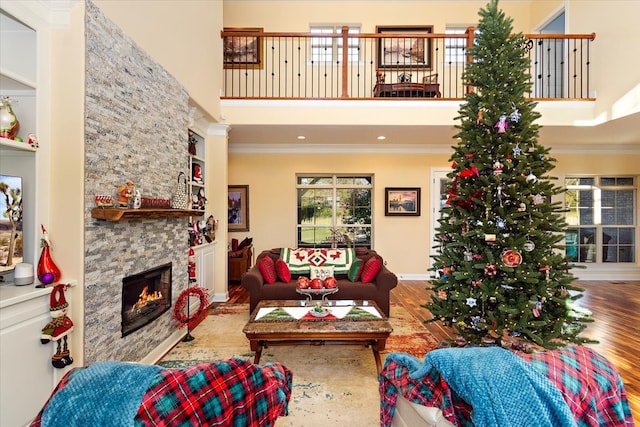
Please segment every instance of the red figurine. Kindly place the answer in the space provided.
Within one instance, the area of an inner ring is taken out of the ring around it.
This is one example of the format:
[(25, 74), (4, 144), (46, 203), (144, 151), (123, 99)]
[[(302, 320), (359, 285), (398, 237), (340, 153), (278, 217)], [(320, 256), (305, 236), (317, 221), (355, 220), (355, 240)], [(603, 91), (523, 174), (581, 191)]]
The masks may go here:
[(41, 244), (42, 250), (37, 269), (37, 277), (41, 283), (47, 285), (58, 281), (61, 276), (61, 272), (52, 259), (50, 251), (51, 250), (47, 232), (44, 226), (41, 225), (43, 236), (41, 240)]

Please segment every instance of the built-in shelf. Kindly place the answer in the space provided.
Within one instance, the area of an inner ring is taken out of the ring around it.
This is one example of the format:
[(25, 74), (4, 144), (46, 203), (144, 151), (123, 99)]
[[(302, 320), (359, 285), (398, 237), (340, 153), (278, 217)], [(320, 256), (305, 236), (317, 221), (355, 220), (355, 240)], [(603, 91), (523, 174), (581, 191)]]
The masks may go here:
[(187, 210), (167, 208), (150, 208), (130, 209), (107, 207), (96, 207), (91, 210), (92, 218), (110, 221), (116, 221), (136, 219), (149, 219), (162, 218), (179, 217), (200, 216), (204, 215), (204, 211), (198, 210)]
[(31, 145), (26, 142), (22, 142), (0, 137), (0, 151), (20, 151), (35, 152), (36, 148), (32, 145)]

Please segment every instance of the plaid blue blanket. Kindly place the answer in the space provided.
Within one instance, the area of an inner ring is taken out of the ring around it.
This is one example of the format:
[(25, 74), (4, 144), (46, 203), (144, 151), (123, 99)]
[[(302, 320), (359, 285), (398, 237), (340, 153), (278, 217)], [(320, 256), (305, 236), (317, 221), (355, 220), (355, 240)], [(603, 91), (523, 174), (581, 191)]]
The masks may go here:
[[(564, 349), (531, 354), (515, 353), (550, 380), (558, 389), (573, 415), (575, 422), (578, 426), (634, 426), (633, 420), (623, 383), (617, 369), (601, 355), (584, 346), (573, 346)], [(412, 362), (388, 356), (380, 376), (379, 389), (381, 397), (380, 416), (382, 426), (386, 427), (391, 425), (398, 394), (413, 402), (426, 406), (437, 407), (441, 409), (445, 418), (456, 426), (473, 426), (472, 415), (476, 409), (447, 381), (438, 369), (434, 367), (423, 371), (421, 376), (415, 375), (423, 363), (418, 359)], [(481, 364), (484, 368), (475, 370), (473, 374), (492, 378), (496, 368), (492, 360), (484, 360)], [(537, 417), (533, 419), (523, 419), (521, 425), (547, 425)], [(485, 396), (484, 405), (492, 405), (496, 398), (495, 394)], [(468, 369), (471, 367), (463, 366), (458, 369)], [(462, 352), (469, 349), (453, 349)]]
[[(122, 426), (126, 425), (145, 426), (234, 426), (238, 427), (261, 426), (273, 426), (278, 416), (287, 415), (292, 385), (292, 373), (280, 363), (267, 363), (263, 365), (256, 365), (240, 359), (227, 360), (200, 364), (184, 369), (159, 369), (146, 385), (146, 391), (137, 404), (137, 411), (133, 418), (125, 419), (114, 416), (106, 422), (95, 420), (86, 420), (81, 424), (66, 423), (67, 426)], [(75, 368), (65, 375), (54, 390), (52, 396), (31, 424), (32, 427), (51, 427), (44, 422), (42, 415), (56, 395), (76, 381), (75, 377), (88, 368)], [(102, 398), (90, 403), (96, 407), (109, 411), (109, 394), (115, 390), (103, 387), (100, 391)], [(74, 399), (82, 399), (89, 395), (82, 388)], [(120, 378), (114, 377), (110, 379), (115, 383), (119, 382)]]

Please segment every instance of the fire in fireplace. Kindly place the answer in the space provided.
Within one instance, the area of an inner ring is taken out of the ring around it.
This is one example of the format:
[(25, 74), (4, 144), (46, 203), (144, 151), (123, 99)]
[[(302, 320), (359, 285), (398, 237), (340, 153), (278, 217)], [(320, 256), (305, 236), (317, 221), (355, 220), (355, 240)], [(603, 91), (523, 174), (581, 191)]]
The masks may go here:
[(148, 324), (160, 316), (171, 307), (172, 264), (168, 263), (146, 271), (123, 278), (121, 324), (123, 337), (135, 331)]

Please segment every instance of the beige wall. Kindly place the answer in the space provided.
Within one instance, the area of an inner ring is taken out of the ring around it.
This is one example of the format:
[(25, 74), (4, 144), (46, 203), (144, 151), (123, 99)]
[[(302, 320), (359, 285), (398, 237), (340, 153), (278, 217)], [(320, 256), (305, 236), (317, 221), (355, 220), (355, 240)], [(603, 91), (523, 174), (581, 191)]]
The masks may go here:
[[(50, 39), (51, 65), (49, 76), (51, 92), (44, 95), (39, 89), (38, 97), (45, 100), (45, 118), (51, 129), (50, 140), (40, 142), (47, 145), (47, 159), (39, 156), (39, 173), (43, 174), (42, 185), (46, 185), (49, 199), (47, 227), (52, 244), (52, 255), (56, 263), (61, 269), (61, 281), (76, 280), (78, 285), (68, 291), (71, 295), (71, 312), (74, 319), (84, 319), (83, 289), (84, 267), (84, 73), (85, 62), (84, 15), (84, 3), (78, 3), (71, 13), (69, 27), (62, 30), (52, 30)], [(71, 345), (75, 360), (80, 366), (83, 362), (83, 322), (75, 321)], [(40, 164), (40, 160), (48, 166)]]
[[(277, 247), (293, 247), (296, 243), (296, 173), (374, 173), (374, 247), (387, 261), (391, 270), (400, 275), (427, 275), (429, 263), (431, 222), (431, 186), (430, 177), (432, 168), (449, 169), (449, 154), (339, 154), (229, 154), (229, 184), (234, 185), (249, 185), (250, 199), (250, 231), (245, 233), (229, 233), (228, 239), (252, 236), (256, 252)], [(550, 175), (560, 178), (570, 174), (640, 174), (640, 155), (610, 156), (581, 156), (577, 153), (554, 155), (552, 150), (551, 155), (557, 159), (556, 167)], [(384, 212), (384, 187), (421, 187), (421, 217), (385, 217)]]
[[(265, 31), (307, 32), (310, 24), (343, 23), (360, 25), (363, 33), (375, 33), (376, 25), (434, 25), (434, 33), (443, 33), (447, 24), (472, 24), (478, 21), (478, 10), (486, 5), (487, 1), (394, 1), (390, 2), (353, 0), (349, 1), (266, 1), (224, 0), (224, 26), (229, 27), (263, 27)], [(530, 9), (529, 2), (519, 1), (504, 1), (499, 5), (508, 15), (514, 18), (514, 27), (516, 31), (527, 31), (530, 25), (529, 19)]]
[[(286, 154), (257, 155), (231, 154), (229, 158), (229, 184), (234, 185), (249, 185), (250, 211), (250, 231), (246, 233), (229, 233), (228, 239), (251, 236), (257, 253), (263, 250), (278, 247), (296, 247), (297, 202), (296, 197), (296, 173), (370, 173), (374, 175), (374, 249), (378, 250), (393, 271), (404, 274), (426, 274), (429, 252), (430, 215), (429, 208), (431, 167), (447, 167), (449, 155), (352, 154), (335, 155), (331, 154)], [(384, 187), (420, 187), (422, 191), (421, 217), (386, 217), (384, 213)]]
[(567, 10), (569, 20), (566, 32), (571, 33), (596, 33), (596, 38), (591, 53), (595, 59), (590, 66), (593, 79), (592, 86), (597, 98), (595, 116), (608, 121), (640, 111), (640, 57), (637, 53), (638, 49), (637, 17), (640, 16), (640, 1), (614, 0), (603, 1), (581, 0), (569, 0)]
[(564, 8), (565, 0), (547, 0), (543, 1), (537, 1), (531, 2), (530, 11), (530, 18), (531, 30), (539, 28), (547, 24), (552, 17), (553, 14)]
[[(615, 175), (640, 175), (640, 154), (612, 155), (606, 155), (602, 154), (594, 155), (580, 155), (580, 153), (564, 153), (556, 155), (552, 150), (551, 155), (557, 159), (556, 167), (551, 174), (561, 178), (567, 175), (604, 175), (608, 174)], [(640, 211), (640, 200), (637, 200), (638, 204), (638, 211)]]
[(166, 0), (160, 1), (138, 0), (117, 1), (109, 0), (97, 0), (93, 1), (102, 11), (108, 17), (135, 41), (144, 50), (183, 84), (192, 98), (208, 113), (215, 118), (219, 117), (219, 94), (222, 86), (221, 75), (222, 42), (220, 35), (222, 28), (222, 1), (180, 0)]

